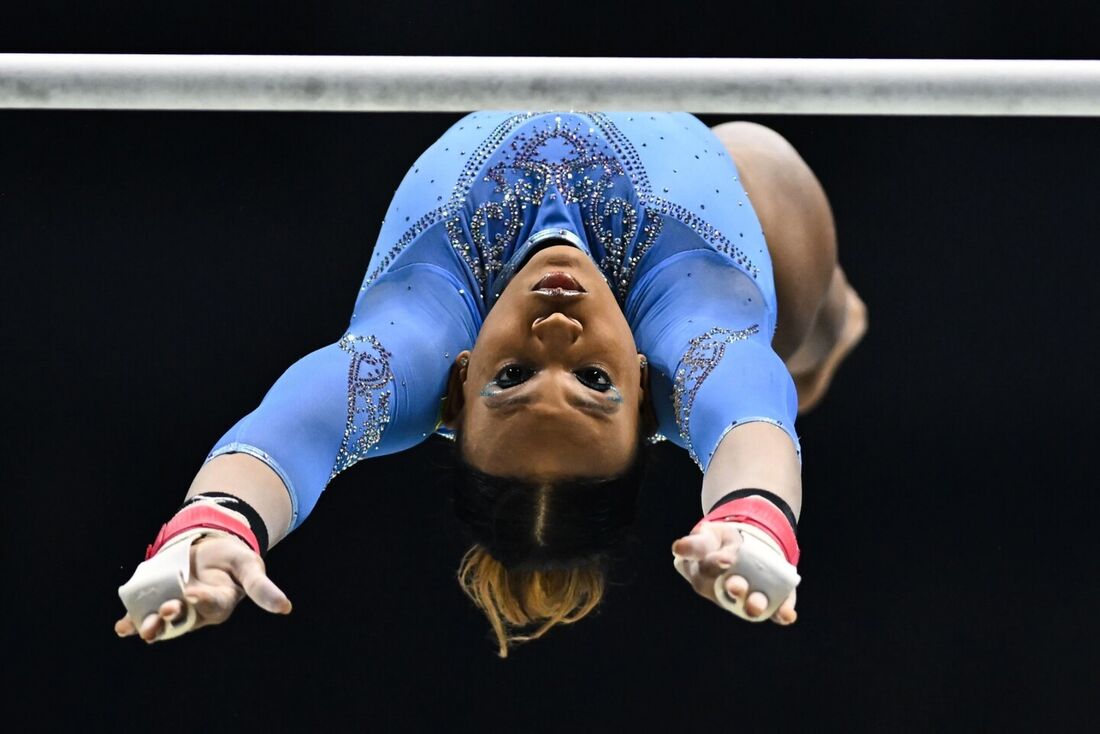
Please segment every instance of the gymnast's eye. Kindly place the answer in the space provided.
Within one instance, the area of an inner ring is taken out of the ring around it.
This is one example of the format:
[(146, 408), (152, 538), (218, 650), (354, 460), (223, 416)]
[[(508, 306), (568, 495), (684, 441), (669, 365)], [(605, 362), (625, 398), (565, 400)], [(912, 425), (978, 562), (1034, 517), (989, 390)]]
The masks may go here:
[(573, 372), (581, 383), (590, 388), (600, 392), (605, 392), (611, 389), (613, 385), (609, 376), (604, 370), (594, 367), (586, 367)]
[(518, 364), (513, 363), (505, 366), (496, 375), (493, 382), (496, 386), (502, 389), (506, 389), (517, 386), (529, 379), (534, 374), (534, 370), (528, 367)]

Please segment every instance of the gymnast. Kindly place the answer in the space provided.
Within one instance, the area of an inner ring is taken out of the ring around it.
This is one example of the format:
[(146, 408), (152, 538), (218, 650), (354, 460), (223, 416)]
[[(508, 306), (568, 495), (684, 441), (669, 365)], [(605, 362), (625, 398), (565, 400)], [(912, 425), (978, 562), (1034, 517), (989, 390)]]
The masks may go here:
[(488, 618), (502, 658), (512, 644), (540, 637), (555, 625), (576, 622), (598, 606), (611, 560), (630, 532), (649, 443), (666, 439), (686, 449), (701, 471), (702, 520), (672, 544), (673, 565), (697, 593), (744, 619), (788, 625), (795, 621), (801, 459), (794, 417), (820, 402), (840, 361), (861, 340), (867, 311), (838, 265), (833, 217), (819, 181), (791, 145), (768, 127), (736, 121), (710, 129), (687, 113), (548, 113), (476, 112), (461, 119), (420, 157), (400, 184), (386, 215), (345, 333), (290, 366), (257, 406), (219, 438), (194, 479), (179, 512), (162, 528), (133, 577), (119, 592), (128, 612), (115, 625), (116, 634), (153, 642), (224, 621), (245, 596), (270, 613), (290, 613), (291, 602), (266, 574), (263, 554), (306, 520), (330, 480), (357, 462), (411, 448), (437, 432), (454, 439), (455, 469), (446, 476), (456, 516), (472, 542), (457, 571), (460, 586)]

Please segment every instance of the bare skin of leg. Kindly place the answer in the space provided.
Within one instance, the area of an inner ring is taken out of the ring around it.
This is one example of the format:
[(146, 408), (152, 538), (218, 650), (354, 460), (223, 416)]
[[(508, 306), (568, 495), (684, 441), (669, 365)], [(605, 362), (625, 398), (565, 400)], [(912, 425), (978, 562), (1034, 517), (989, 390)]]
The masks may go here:
[(773, 264), (778, 301), (778, 323), (772, 346), (793, 375), (798, 393), (800, 414), (812, 409), (822, 399), (840, 362), (858, 343), (867, 328), (867, 309), (838, 265), (835, 226), (828, 200), (816, 176), (790, 143), (772, 129), (753, 123), (732, 121), (712, 128), (738, 166), (741, 181), (762, 225)]

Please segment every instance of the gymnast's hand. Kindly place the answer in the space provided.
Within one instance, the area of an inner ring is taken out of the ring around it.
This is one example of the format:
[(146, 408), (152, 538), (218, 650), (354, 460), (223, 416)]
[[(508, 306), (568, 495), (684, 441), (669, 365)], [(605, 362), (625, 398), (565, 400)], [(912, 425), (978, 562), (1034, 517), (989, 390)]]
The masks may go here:
[[(715, 582), (736, 560), (738, 551), (743, 541), (741, 533), (735, 526), (724, 522), (705, 522), (693, 533), (679, 539), (673, 543), (672, 552), (677, 556), (674, 562), (675, 568), (692, 586), (698, 594), (717, 604), (715, 596)], [(748, 582), (743, 576), (732, 574), (725, 580), (725, 588), (729, 595), (741, 600), (750, 616), (759, 616), (769, 605), (769, 600), (762, 592), (751, 589)], [(792, 590), (790, 594), (771, 617), (772, 622), (782, 625), (789, 625), (796, 621), (796, 591)]]
[[(190, 582), (184, 587), (185, 597), (198, 613), (195, 628), (224, 622), (246, 594), (257, 606), (271, 613), (288, 614), (292, 607), (290, 600), (266, 575), (264, 562), (246, 543), (234, 537), (222, 536), (205, 536), (194, 541), (190, 548), (191, 570)], [(127, 614), (115, 623), (115, 631), (121, 637), (137, 634), (146, 642), (153, 643), (164, 625), (181, 617), (186, 611), (181, 600), (169, 600), (160, 605), (157, 613), (147, 615), (137, 629)]]

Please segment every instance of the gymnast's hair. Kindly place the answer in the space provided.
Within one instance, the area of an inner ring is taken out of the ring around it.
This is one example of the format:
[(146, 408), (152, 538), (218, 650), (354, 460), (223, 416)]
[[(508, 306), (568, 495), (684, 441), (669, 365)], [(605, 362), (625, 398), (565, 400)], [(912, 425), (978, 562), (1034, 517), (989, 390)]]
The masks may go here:
[[(507, 657), (510, 644), (539, 638), (557, 624), (572, 624), (589, 614), (601, 601), (611, 563), (623, 554), (635, 516), (636, 500), (644, 476), (647, 451), (640, 446), (630, 467), (622, 474), (610, 477), (580, 477), (552, 483), (532, 482), (521, 478), (493, 476), (477, 470), (461, 459), (461, 435), (456, 442), (457, 470), (451, 473), (454, 511), (474, 545), (463, 556), (457, 577), (466, 595), (485, 613), (496, 636), (501, 659)], [(533, 631), (521, 635), (520, 630), (533, 627)]]

